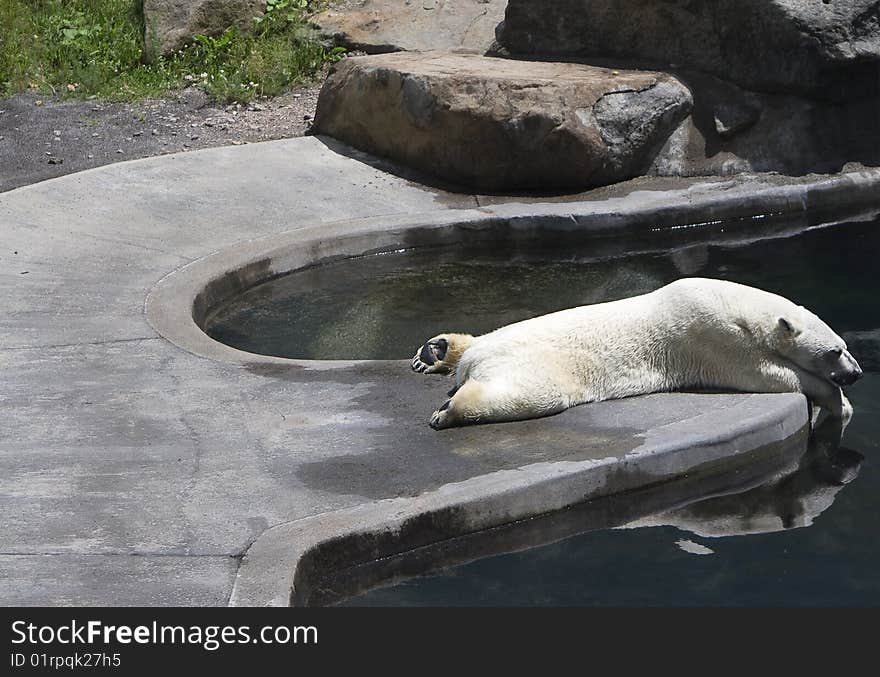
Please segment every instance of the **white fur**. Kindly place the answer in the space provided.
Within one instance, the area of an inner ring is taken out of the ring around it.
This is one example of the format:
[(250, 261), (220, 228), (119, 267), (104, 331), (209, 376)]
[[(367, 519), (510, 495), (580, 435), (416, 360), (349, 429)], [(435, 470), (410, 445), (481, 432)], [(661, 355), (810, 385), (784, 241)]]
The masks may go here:
[[(704, 387), (751, 392), (801, 392), (836, 417), (848, 419), (852, 410), (841, 389), (829, 380), (834, 371), (859, 369), (842, 339), (814, 314), (778, 295), (731, 282), (687, 277), (648, 294), (612, 302), (578, 307), (518, 322), (470, 340), (455, 368), (458, 390), (445, 408), (435, 412), (431, 425), (438, 428), (466, 423), (522, 419), (551, 414), (579, 404), (654, 392)], [(829, 352), (840, 349), (839, 358)]]

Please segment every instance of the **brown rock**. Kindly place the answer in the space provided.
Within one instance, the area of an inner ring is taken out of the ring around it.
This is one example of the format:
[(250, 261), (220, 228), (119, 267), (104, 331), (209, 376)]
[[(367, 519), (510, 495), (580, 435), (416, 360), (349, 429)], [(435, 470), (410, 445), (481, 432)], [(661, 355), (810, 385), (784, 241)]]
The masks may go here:
[(496, 25), (503, 19), (506, 0), (348, 0), (314, 16), (312, 20), (325, 35), (332, 36), (338, 44), (369, 53), (382, 53), (396, 51), (414, 51), (466, 49), (485, 52), (494, 41)]
[(143, 0), (143, 7), (145, 26), (144, 42), (146, 58), (151, 60), (160, 55), (167, 55), (189, 44), (195, 35), (200, 34), (212, 36), (219, 35), (232, 26), (243, 31), (250, 31), (253, 26), (253, 18), (261, 15), (266, 7), (266, 0)]
[(689, 91), (670, 75), (641, 71), (615, 71), (576, 64), (516, 61), (461, 54), (425, 53), (400, 53), (345, 59), (335, 66), (321, 91), (315, 120), (314, 133), (329, 135), (357, 148), (398, 162), (469, 189), (487, 191), (574, 191), (619, 181), (645, 172), (663, 143), (691, 109)]

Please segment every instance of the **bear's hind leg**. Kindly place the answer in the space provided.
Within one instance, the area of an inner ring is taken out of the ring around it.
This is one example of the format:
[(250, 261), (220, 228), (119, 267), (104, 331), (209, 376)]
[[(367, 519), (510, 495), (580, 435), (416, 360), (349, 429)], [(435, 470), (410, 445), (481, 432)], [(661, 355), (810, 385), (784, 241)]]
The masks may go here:
[(433, 414), (430, 420), (430, 426), (436, 430), (487, 420), (492, 415), (494, 407), (489, 391), (485, 384), (474, 380), (468, 380), (456, 389), (449, 399)]
[(453, 372), (463, 353), (471, 344), (475, 338), (471, 335), (450, 333), (438, 335), (429, 340), (418, 349), (411, 362), (412, 370), (421, 373), (432, 373), (447, 374)]
[(478, 423), (510, 421), (540, 417), (561, 412), (570, 405), (563, 397), (549, 394), (545, 397), (535, 398), (529, 395), (521, 396), (512, 384), (504, 382), (486, 382), (470, 379), (457, 388), (451, 398), (432, 415), (430, 422), (431, 427), (437, 430), (457, 426)]

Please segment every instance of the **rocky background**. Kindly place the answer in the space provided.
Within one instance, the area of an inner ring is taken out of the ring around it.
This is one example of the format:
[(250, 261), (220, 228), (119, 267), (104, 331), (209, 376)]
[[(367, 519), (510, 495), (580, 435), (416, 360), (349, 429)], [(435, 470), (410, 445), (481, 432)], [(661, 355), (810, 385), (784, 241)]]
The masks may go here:
[[(0, 102), (0, 152), (4, 153), (0, 190), (114, 161), (210, 146), (295, 136), (311, 131), (332, 135), (357, 149), (368, 151), (467, 190), (572, 192), (642, 174), (680, 176), (772, 171), (794, 174), (839, 171), (847, 162), (880, 165), (880, 0), (428, 0), (339, 0), (311, 19), (328, 41), (371, 56), (343, 60), (331, 71), (317, 106), (320, 83), (247, 106), (218, 106), (193, 87), (161, 100), (127, 104), (59, 100), (27, 94)], [(151, 57), (177, 49), (197, 34), (218, 34), (233, 24), (245, 31), (266, 0), (144, 0), (146, 54)]]
[(543, 3), (509, 0), (504, 22), (498, 27), (495, 53), (521, 58), (550, 58), (664, 69), (677, 77), (694, 95), (694, 109), (656, 158), (655, 171), (664, 174), (724, 174), (745, 171), (777, 171), (794, 174), (837, 171), (848, 161), (880, 164), (880, 3), (876, 0), (724, 0), (683, 2), (674, 0), (553, 0)]
[[(488, 15), (505, 8), (493, 40), (484, 32), (471, 34), (467, 48), (506, 60), (482, 59), (482, 81), (492, 84), (482, 106), (474, 104), (474, 76), (461, 77), (452, 67), (443, 73), (420, 73), (409, 57), (340, 64), (330, 76), (319, 103), (316, 128), (358, 147), (476, 189), (500, 191), (530, 190), (562, 192), (588, 188), (642, 173), (673, 176), (722, 175), (756, 171), (796, 174), (839, 171), (847, 162), (880, 165), (880, 0), (511, 0), (497, 4), (460, 0), (437, 4), (431, 20), (448, 27), (450, 16), (468, 17), (483, 3)], [(382, 28), (385, 18), (393, 15), (388, 5), (408, 5), (407, 17), (419, 3), (360, 1), (358, 16), (321, 18), (338, 41), (375, 52), (430, 47), (421, 41)], [(536, 73), (531, 84), (523, 81), (523, 63), (559, 62), (605, 68), (603, 88), (607, 96), (599, 102), (603, 120), (598, 126), (594, 107), (577, 104), (578, 98), (556, 96), (558, 84)], [(383, 141), (384, 114), (369, 111), (414, 108), (436, 112), (430, 119), (446, 121), (436, 133), (447, 140), (432, 150), (417, 122), (398, 124), (401, 134)], [(668, 98), (652, 87), (642, 91), (627, 84), (633, 70), (661, 74), (689, 93), (670, 113)], [(543, 162), (537, 150), (551, 142), (560, 161), (555, 168), (524, 181), (515, 168), (523, 162)], [(488, 117), (495, 117), (499, 127), (482, 142), (472, 131)], [(496, 167), (492, 177), (475, 165)], [(592, 155), (574, 168), (581, 151)], [(361, 111), (357, 123), (341, 124), (342, 117), (353, 119)], [(652, 129), (649, 135), (639, 128), (639, 120)], [(584, 142), (593, 134), (604, 143)], [(613, 147), (616, 160), (602, 155)], [(526, 88), (534, 101), (522, 102)], [(458, 157), (450, 157), (456, 147), (463, 149)]]

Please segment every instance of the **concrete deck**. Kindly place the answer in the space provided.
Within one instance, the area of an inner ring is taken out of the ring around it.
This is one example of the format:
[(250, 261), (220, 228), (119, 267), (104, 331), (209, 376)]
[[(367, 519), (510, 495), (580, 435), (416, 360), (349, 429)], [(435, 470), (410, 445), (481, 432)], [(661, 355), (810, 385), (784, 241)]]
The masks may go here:
[[(605, 234), (783, 211), (879, 207), (880, 170), (861, 170), (839, 177), (750, 177), (680, 182), (638, 182), (567, 199), (527, 200), (456, 195), (409, 181), (315, 137), (215, 149), (111, 165), (0, 194), (0, 401), (4, 422), (0, 430), (0, 604), (125, 605), (282, 604), (290, 600), (298, 551), (341, 534), (393, 526), (430, 510), (460, 510), (452, 528), (418, 532), (436, 540), (601, 495), (677, 477), (698, 466), (802, 440), (806, 416), (804, 399), (795, 395), (662, 395), (582, 407), (545, 420), (435, 432), (426, 427), (429, 414), (442, 399), (447, 382), (411, 374), (407, 362), (310, 363), (273, 360), (242, 354), (198, 336), (185, 304), (199, 282), (287, 245), (285, 265), (295, 265), (303, 244), (328, 243), (351, 234), (346, 247), (393, 242), (408, 233), (405, 222), (425, 224), (448, 240), (502, 222), (515, 230), (550, 224)], [(303, 519), (333, 523), (284, 551)], [(162, 279), (192, 263), (157, 289), (162, 312), (145, 313), (145, 299)], [(175, 299), (184, 302), (182, 313), (172, 318)]]

